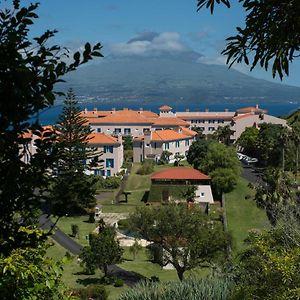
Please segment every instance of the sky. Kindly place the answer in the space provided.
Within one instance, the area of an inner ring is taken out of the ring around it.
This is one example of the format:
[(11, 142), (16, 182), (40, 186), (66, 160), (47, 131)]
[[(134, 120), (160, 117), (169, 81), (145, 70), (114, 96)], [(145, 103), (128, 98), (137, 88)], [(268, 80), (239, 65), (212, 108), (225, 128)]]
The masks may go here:
[[(197, 12), (197, 0), (69, 0), (40, 0), (40, 5), (38, 9), (39, 18), (32, 27), (30, 34), (34, 36), (42, 34), (46, 29), (55, 29), (59, 31), (52, 42), (76, 50), (87, 41), (92, 43), (99, 42), (103, 45), (103, 52), (104, 56), (145, 55), (152, 55), (165, 52), (177, 52), (194, 51), (202, 55), (197, 61), (208, 64), (225, 64), (226, 58), (220, 54), (225, 45), (225, 39), (235, 33), (236, 26), (243, 27), (245, 13), (238, 1), (233, 0), (233, 6), (229, 9), (221, 5), (216, 7), (214, 15), (211, 15), (209, 10), (203, 9)], [(258, 78), (266, 79), (270, 81), (281, 82), (278, 78), (272, 79), (271, 72), (258, 68), (251, 72), (246, 65), (238, 64), (233, 67), (242, 72)], [(300, 58), (290, 66), (290, 76), (285, 78), (282, 82), (291, 85), (300, 86)], [(0, 1), (0, 7), (8, 6), (11, 1)], [(26, 4), (30, 1), (22, 0)]]

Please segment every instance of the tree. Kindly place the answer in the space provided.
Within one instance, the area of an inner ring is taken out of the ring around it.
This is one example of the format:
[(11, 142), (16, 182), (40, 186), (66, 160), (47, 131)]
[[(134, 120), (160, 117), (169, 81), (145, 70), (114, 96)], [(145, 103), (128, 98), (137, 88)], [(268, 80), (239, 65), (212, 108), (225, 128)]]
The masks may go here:
[(231, 140), (231, 136), (233, 135), (234, 131), (235, 130), (231, 130), (230, 125), (225, 125), (227, 126), (219, 126), (215, 132), (213, 134), (216, 138), (219, 141), (223, 143), (228, 146), (229, 145)]
[(298, 299), (300, 295), (300, 275), (298, 270), (300, 266), (299, 229), (299, 224), (293, 223), (288, 232), (281, 226), (261, 233), (251, 232), (246, 241), (248, 245), (246, 249), (239, 255), (237, 264), (235, 268), (235, 274), (236, 288), (232, 299), (272, 299), (276, 300), (287, 299)]
[(225, 253), (228, 242), (228, 237), (224, 232), (220, 222), (210, 219), (198, 208), (194, 207), (190, 210), (184, 205), (176, 205), (172, 204), (167, 206), (138, 208), (134, 214), (130, 218), (130, 223), (133, 229), (138, 231), (145, 239), (158, 245), (163, 249), (163, 265), (171, 264), (175, 269), (180, 280), (183, 280), (185, 272), (197, 266), (201, 266), (204, 263), (210, 263), (219, 255)]
[(161, 155), (159, 162), (162, 164), (167, 164), (169, 163), (170, 157), (172, 154), (172, 152), (165, 150), (164, 150)]
[(126, 136), (125, 135), (123, 144), (124, 150), (124, 151), (129, 150), (133, 150), (133, 147), (132, 136)]
[(214, 141), (210, 139), (207, 140), (202, 140), (194, 142), (193, 142), (188, 151), (187, 158), (188, 163), (192, 165), (196, 169), (200, 169), (203, 162), (206, 154), (207, 154), (209, 145)]
[(180, 161), (184, 159), (186, 157), (184, 155), (177, 153), (176, 153), (174, 157), (175, 160), (174, 165), (175, 166), (179, 166), (180, 165)]
[(103, 226), (99, 228), (99, 233), (90, 234), (89, 246), (83, 248), (79, 256), (82, 260), (82, 264), (85, 265), (85, 268), (91, 271), (93, 271), (98, 268), (104, 272), (104, 276), (107, 277), (108, 275), (108, 266), (112, 264), (116, 264), (121, 262), (122, 260), (123, 249), (120, 247), (119, 243), (116, 239), (116, 232), (114, 228), (110, 227)]
[[(48, 46), (50, 38), (55, 35), (56, 31), (47, 31), (32, 41), (29, 37), (30, 28), (38, 16), (35, 12), (39, 4), (31, 4), (21, 8), (20, 1), (14, 0), (11, 9), (2, 9), (0, 16), (0, 141), (0, 209), (0, 253), (7, 255), (14, 249), (28, 245), (29, 241), (20, 234), (19, 229), (26, 222), (37, 222), (35, 217), (36, 209), (40, 207), (40, 201), (46, 197), (44, 191), (48, 188), (49, 176), (47, 169), (52, 166), (54, 160), (50, 150), (53, 144), (51, 136), (47, 134), (43, 137), (43, 130), (39, 125), (38, 113), (52, 105), (58, 92), (53, 91), (54, 84), (61, 81), (62, 76), (71, 71), (75, 70), (78, 66), (87, 62), (94, 56), (102, 56), (99, 51), (101, 47), (100, 43), (93, 46), (87, 43), (82, 54), (76, 51), (69, 65), (63, 60), (70, 56), (67, 50), (56, 45)], [(32, 137), (24, 138), (24, 134), (33, 133), (38, 137), (35, 142), (37, 150), (35, 154), (29, 153), (27, 146)], [(30, 162), (26, 164), (22, 159), (25, 152), (30, 158)]]
[(55, 170), (56, 176), (51, 190), (52, 194), (52, 205), (53, 213), (59, 216), (76, 212), (86, 209), (92, 209), (96, 203), (94, 195), (96, 191), (96, 179), (85, 174), (88, 167), (87, 161), (92, 160), (91, 166), (95, 164), (100, 165), (99, 160), (95, 161), (101, 154), (87, 146), (92, 131), (89, 125), (86, 125), (86, 118), (82, 117), (80, 108), (72, 90), (69, 90), (65, 101), (63, 110), (59, 117), (59, 121), (56, 127), (58, 134), (57, 142), (54, 144), (58, 154), (58, 159)]
[(133, 245), (129, 247), (129, 251), (133, 256), (134, 261), (136, 258), (136, 256), (138, 253), (142, 248), (142, 247), (139, 243), (137, 239), (136, 238)]
[[(296, 0), (289, 0), (285, 1), (277, 0), (263, 2), (255, 0), (241, 0), (246, 13), (244, 28), (237, 27), (237, 35), (227, 38), (227, 46), (222, 53), (227, 56), (227, 62), (231, 65), (236, 62), (239, 63), (244, 62), (251, 65), (251, 70), (258, 64), (268, 70), (270, 64), (272, 64), (272, 74), (274, 78), (277, 73), (282, 80), (284, 75), (289, 75), (289, 65), (300, 53), (300, 24), (299, 20), (300, 10), (300, 3)], [(230, 8), (230, 0), (198, 0), (198, 10), (205, 6), (210, 8), (212, 14), (216, 3), (221, 3)]]
[(247, 154), (248, 155), (256, 157), (257, 155), (257, 146), (259, 134), (259, 129), (258, 129), (255, 127), (247, 127), (243, 133), (242, 131), (242, 133), (236, 142), (242, 149), (243, 153)]
[[(64, 294), (64, 288), (60, 281), (62, 270), (62, 262), (56, 262), (46, 256), (46, 245), (40, 239), (36, 248), (29, 247), (25, 248), (17, 248), (12, 250), (9, 255), (0, 257), (0, 291), (2, 299), (65, 299)], [(42, 231), (35, 229), (31, 229), (27, 227), (20, 227), (19, 232), (25, 237), (35, 236), (38, 239), (43, 236)]]
[(264, 184), (257, 185), (255, 188), (256, 190), (255, 200), (258, 207), (265, 209), (268, 218), (272, 226), (275, 226), (282, 215), (285, 205), (290, 207), (296, 204), (296, 195), (292, 184), (293, 180), (291, 176), (286, 172), (283, 171), (283, 170), (271, 168), (266, 171), (263, 177)]
[(181, 195), (182, 193), (182, 197), (186, 199), (187, 203), (192, 202), (194, 202), (196, 195), (196, 193), (197, 187), (193, 185), (187, 185), (185, 189), (183, 189)]

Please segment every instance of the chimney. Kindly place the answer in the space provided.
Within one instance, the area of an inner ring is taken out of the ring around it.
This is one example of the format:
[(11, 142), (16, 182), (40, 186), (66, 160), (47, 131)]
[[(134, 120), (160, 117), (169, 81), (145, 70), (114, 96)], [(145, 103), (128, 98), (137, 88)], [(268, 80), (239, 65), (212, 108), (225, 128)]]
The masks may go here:
[(86, 109), (85, 107), (84, 112), (86, 115), (88, 111), (87, 112), (87, 108)]
[(96, 107), (93, 109), (95, 113), (96, 111), (97, 113), (97, 108)]
[(115, 113), (116, 112), (116, 108), (112, 108), (112, 112), (110, 113)]
[(187, 109), (184, 111), (188, 112), (191, 110)]
[(256, 105), (256, 109), (259, 109), (259, 105), (257, 103)]
[(223, 111), (228, 112), (229, 111), (228, 108), (224, 108), (226, 109)]
[(142, 106), (140, 109), (139, 107), (139, 111), (142, 112), (143, 110)]
[(207, 108), (206, 107), (205, 112), (209, 112), (209, 109)]

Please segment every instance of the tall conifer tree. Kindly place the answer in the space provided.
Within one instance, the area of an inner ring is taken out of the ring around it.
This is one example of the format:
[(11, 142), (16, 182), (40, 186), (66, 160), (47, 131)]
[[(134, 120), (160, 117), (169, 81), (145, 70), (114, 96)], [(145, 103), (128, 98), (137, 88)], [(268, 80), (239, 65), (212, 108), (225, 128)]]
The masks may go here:
[(80, 213), (95, 206), (95, 180), (91, 177), (85, 174), (88, 167), (86, 161), (95, 157), (95, 152), (92, 148), (88, 147), (89, 136), (92, 131), (85, 118), (81, 115), (79, 106), (75, 95), (70, 88), (67, 94), (62, 113), (59, 117), (59, 121), (56, 129), (58, 133), (57, 144), (56, 144), (58, 156), (56, 170), (56, 178), (55, 176), (52, 192), (52, 212), (58, 216), (68, 214)]

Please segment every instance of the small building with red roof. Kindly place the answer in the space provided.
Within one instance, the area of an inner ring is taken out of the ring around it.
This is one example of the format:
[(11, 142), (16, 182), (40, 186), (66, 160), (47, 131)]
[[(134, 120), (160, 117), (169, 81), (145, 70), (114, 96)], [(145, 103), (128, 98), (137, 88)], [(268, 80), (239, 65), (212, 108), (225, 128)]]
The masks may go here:
[(196, 187), (194, 202), (197, 203), (214, 203), (210, 182), (210, 177), (195, 169), (188, 167), (172, 167), (161, 170), (155, 173), (151, 177), (151, 183), (152, 183), (149, 195), (149, 201), (160, 201), (164, 202), (173, 201), (187, 201), (184, 199), (183, 193), (186, 188), (192, 185)]

